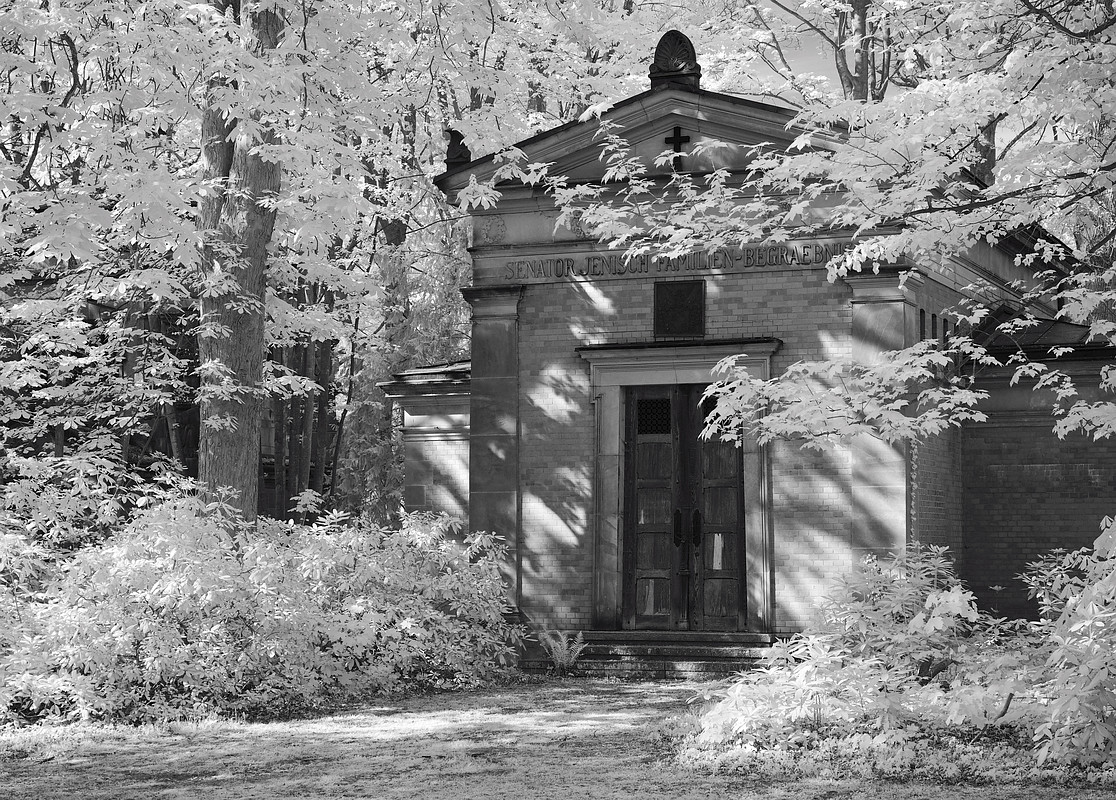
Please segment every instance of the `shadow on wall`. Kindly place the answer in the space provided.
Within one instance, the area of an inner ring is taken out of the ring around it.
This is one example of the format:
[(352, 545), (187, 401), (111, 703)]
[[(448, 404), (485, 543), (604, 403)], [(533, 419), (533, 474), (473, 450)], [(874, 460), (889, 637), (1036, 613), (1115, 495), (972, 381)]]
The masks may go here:
[(962, 440), (964, 493), (963, 508), (965, 555), (962, 576), (983, 606), (1002, 616), (1033, 617), (1038, 613), (1035, 603), (1027, 598), (1023, 584), (1015, 578), (1039, 554), (1058, 548), (1069, 550), (1091, 546), (1100, 532), (1099, 525), (1104, 516), (1116, 513), (1112, 487), (1116, 486), (1116, 444), (1090, 441), (1076, 434), (1059, 440), (1052, 431), (1051, 418), (1005, 423), (1004, 419), (965, 428)]
[(522, 540), (520, 550), (524, 613), (544, 620), (547, 625), (560, 628), (583, 628), (591, 625), (593, 568), (592, 552), (594, 410), (590, 401), (588, 373), (573, 350), (535, 363), (521, 379), (520, 479)]
[(438, 432), (404, 433), (407, 472), (404, 489), (404, 507), (408, 510), (446, 512), (465, 521), (469, 517), (469, 450), (468, 429), (455, 429), (456, 421), (433, 414), (430, 418), (433, 427), (441, 428)]

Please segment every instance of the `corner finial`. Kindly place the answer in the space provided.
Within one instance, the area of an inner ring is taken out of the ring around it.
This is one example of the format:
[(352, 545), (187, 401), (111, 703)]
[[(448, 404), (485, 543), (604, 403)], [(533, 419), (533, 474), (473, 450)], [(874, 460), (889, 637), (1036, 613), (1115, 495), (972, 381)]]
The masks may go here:
[(678, 30), (671, 30), (662, 36), (656, 48), (654, 59), (649, 71), (652, 90), (663, 88), (677, 88), (695, 91), (699, 89), (701, 69), (697, 62), (695, 50), (690, 40)]
[(445, 163), (447, 171), (468, 163), (473, 159), (469, 149), (465, 144), (464, 137), (462, 133), (455, 129), (450, 128), (447, 132), (449, 141), (448, 142)]

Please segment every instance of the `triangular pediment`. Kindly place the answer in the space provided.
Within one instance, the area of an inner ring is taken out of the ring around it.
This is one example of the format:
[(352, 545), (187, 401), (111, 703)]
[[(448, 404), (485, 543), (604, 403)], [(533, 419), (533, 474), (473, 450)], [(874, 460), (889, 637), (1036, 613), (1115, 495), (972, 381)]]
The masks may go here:
[[(677, 146), (681, 158), (679, 170), (703, 174), (716, 168), (746, 170), (755, 146), (765, 144), (779, 150), (789, 147), (801, 132), (790, 126), (795, 113), (788, 109), (722, 93), (680, 88), (668, 88), (645, 92), (622, 101), (596, 118), (567, 124), (539, 134), (515, 145), (525, 154), (529, 163), (550, 163), (549, 174), (564, 176), (575, 182), (599, 181), (604, 175), (606, 166), (602, 161), (601, 123), (613, 125), (615, 132), (628, 142), (634, 153), (653, 170), (656, 156)], [(475, 176), (477, 181), (489, 180), (500, 166), (492, 156), (482, 157), (446, 172), (436, 182), (451, 198)]]

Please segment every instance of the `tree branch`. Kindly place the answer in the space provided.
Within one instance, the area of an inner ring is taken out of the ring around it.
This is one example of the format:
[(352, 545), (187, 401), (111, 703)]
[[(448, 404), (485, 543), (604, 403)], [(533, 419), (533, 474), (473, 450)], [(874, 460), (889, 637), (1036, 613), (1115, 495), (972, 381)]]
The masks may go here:
[(1032, 13), (1040, 17), (1062, 34), (1075, 39), (1084, 40), (1089, 40), (1116, 24), (1116, 17), (1110, 18), (1093, 28), (1080, 31), (1075, 31), (1069, 28), (1062, 23), (1048, 11), (1035, 5), (1029, 0), (1021, 0), (1022, 5)]

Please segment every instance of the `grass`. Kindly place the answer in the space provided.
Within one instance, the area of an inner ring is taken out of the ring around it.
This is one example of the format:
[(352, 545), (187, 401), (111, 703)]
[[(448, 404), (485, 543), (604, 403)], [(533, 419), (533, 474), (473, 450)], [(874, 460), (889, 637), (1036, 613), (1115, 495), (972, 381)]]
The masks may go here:
[[(853, 797), (886, 800), (1032, 800), (1066, 794), (1066, 790), (1020, 783), (998, 786), (952, 786), (831, 779), (788, 782), (750, 777), (746, 772), (680, 766), (663, 731), (694, 712), (685, 703), (701, 687), (691, 683), (625, 683), (604, 681), (552, 680), (541, 684), (377, 702), (314, 718), (266, 723), (207, 721), (132, 728), (80, 725), (0, 731), (0, 794), (7, 800), (124, 800), (128, 798), (244, 798), (377, 798), (381, 800), (500, 798), (737, 798), (741, 800), (836, 800)], [(1081, 800), (1112, 798), (1113, 792), (1084, 788), (1068, 793)]]

